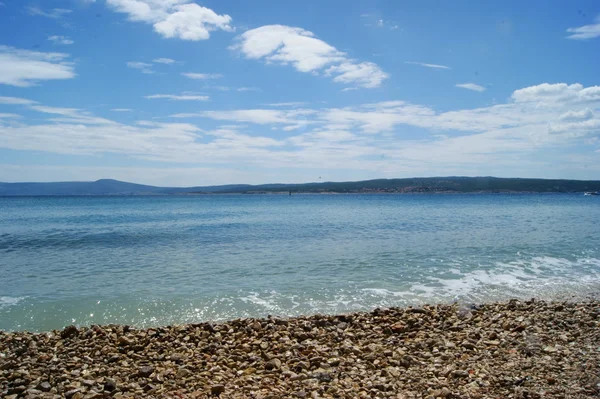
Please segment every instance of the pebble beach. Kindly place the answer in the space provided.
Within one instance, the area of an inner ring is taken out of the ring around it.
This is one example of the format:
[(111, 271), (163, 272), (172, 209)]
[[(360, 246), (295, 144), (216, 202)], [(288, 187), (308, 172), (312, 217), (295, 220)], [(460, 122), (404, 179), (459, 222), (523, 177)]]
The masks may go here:
[(206, 323), (138, 329), (123, 325), (79, 327), (72, 326), (46, 333), (0, 332), (0, 397), (8, 399), (25, 398), (71, 399), (134, 398), (361, 398), (598, 398), (600, 394), (600, 302), (593, 300), (574, 302), (513, 301), (476, 305), (440, 305), (402, 308), (376, 309), (372, 312), (288, 318), (240, 319), (218, 324)]

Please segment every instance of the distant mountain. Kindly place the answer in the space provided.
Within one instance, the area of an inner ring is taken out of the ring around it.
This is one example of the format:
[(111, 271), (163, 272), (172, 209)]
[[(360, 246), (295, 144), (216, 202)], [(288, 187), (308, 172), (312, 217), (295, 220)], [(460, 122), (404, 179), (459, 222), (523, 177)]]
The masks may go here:
[(230, 185), (182, 188), (174, 187), (161, 187), (131, 183), (110, 179), (102, 179), (91, 182), (62, 182), (40, 183), (0, 183), (0, 196), (56, 196), (91, 195), (154, 195), (177, 194), (192, 192), (202, 192), (209, 193), (230, 190), (244, 190), (251, 185)]
[(484, 177), (433, 177), (429, 178), (380, 179), (351, 182), (331, 182), (296, 184), (230, 185), (187, 187), (162, 187), (138, 184), (109, 179), (103, 179), (91, 182), (16, 183), (0, 183), (0, 196), (59, 196), (94, 195), (160, 195), (226, 193), (244, 193), (249, 194), (283, 192), (306, 193), (437, 193), (443, 192), (458, 193), (481, 192), (569, 192), (600, 191), (600, 181), (506, 178)]

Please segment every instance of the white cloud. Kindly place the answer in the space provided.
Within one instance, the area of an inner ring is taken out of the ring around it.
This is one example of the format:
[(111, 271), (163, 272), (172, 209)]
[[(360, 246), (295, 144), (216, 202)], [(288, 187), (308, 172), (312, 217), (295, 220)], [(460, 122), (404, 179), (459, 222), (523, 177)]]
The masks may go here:
[(406, 61), (405, 64), (416, 65), (434, 69), (451, 69), (450, 67), (443, 65), (434, 64), (418, 62), (408, 61)]
[(236, 89), (236, 91), (241, 92), (258, 91), (260, 91), (260, 89), (256, 87), (240, 87)]
[(188, 72), (180, 74), (188, 78), (198, 80), (205, 80), (222, 78), (222, 74), (206, 73), (197, 73)]
[(354, 87), (347, 87), (342, 89), (341, 88), (341, 92), (346, 92), (358, 90), (358, 88)]
[(573, 84), (569, 85), (565, 83), (550, 84), (546, 83), (517, 90), (512, 95), (512, 99), (517, 102), (536, 102), (542, 104), (547, 103), (576, 102), (581, 102), (600, 101), (600, 86), (593, 86), (585, 88), (580, 84)]
[[(580, 144), (593, 155), (600, 142), (600, 98), (595, 96), (599, 86), (584, 87), (578, 84), (569, 85), (558, 83), (533, 86), (514, 91), (511, 99), (505, 103), (481, 108), (439, 111), (430, 107), (398, 100), (336, 108), (294, 109), (245, 109), (203, 111), (192, 114), (177, 114), (171, 116), (206, 118), (228, 124), (211, 130), (205, 130), (192, 123), (161, 123), (145, 121), (129, 125), (98, 117), (77, 108), (62, 108), (30, 103), (23, 99), (0, 97), (0, 102), (21, 105), (46, 115), (48, 120), (25, 125), (20, 119), (11, 126), (0, 125), (0, 148), (43, 151), (65, 154), (121, 154), (131, 158), (162, 162), (202, 164), (217, 168), (222, 165), (237, 165), (242, 170), (278, 171), (280, 177), (287, 181), (325, 170), (339, 180), (346, 176), (352, 179), (402, 176), (420, 174), (472, 174), (475, 169), (480, 174), (505, 175), (542, 172), (551, 177), (558, 169), (580, 167), (579, 161), (558, 160), (553, 150), (567, 152)], [(419, 127), (406, 136), (403, 126)], [(270, 106), (293, 106), (302, 104), (274, 104)], [(269, 138), (264, 135), (264, 131), (273, 132)]]
[(274, 107), (298, 107), (303, 106), (307, 104), (306, 102), (281, 102), (277, 103), (268, 103), (263, 105)]
[(176, 38), (195, 41), (208, 39), (211, 32), (216, 30), (233, 31), (231, 16), (225, 14), (220, 15), (208, 8), (200, 6), (187, 0), (107, 0), (108, 5), (112, 7), (115, 11), (127, 14), (130, 20), (148, 23), (152, 24), (155, 31), (165, 38)]
[(32, 100), (21, 98), (0, 96), (0, 104), (11, 105), (31, 105), (36, 103), (37, 102)]
[(346, 63), (331, 67), (326, 70), (326, 75), (336, 75), (333, 80), (337, 82), (349, 84), (355, 84), (361, 87), (368, 88), (372, 88), (379, 87), (383, 81), (388, 78), (388, 74), (384, 72), (375, 64), (371, 62), (354, 63), (350, 62), (344, 62)]
[[(206, 111), (198, 113), (171, 115), (175, 117), (201, 117), (234, 122), (262, 124), (281, 124), (290, 126), (301, 125), (319, 125), (328, 129), (343, 130), (356, 130), (369, 134), (377, 134), (393, 131), (399, 125), (410, 125), (427, 129), (472, 132), (498, 131), (510, 129), (520, 129), (533, 126), (540, 132), (537, 139), (554, 141), (554, 138), (544, 137), (548, 130), (549, 122), (564, 123), (568, 121), (595, 120), (596, 109), (600, 104), (600, 86), (584, 87), (579, 84), (570, 85), (562, 84), (542, 84), (518, 90), (513, 93), (511, 102), (488, 107), (444, 112), (440, 113), (431, 108), (402, 101), (392, 101), (369, 104), (357, 107), (335, 108), (316, 110), (304, 109), (292, 111), (257, 109), (226, 111)], [(588, 129), (588, 134), (593, 134), (594, 122), (577, 125), (581, 129)]]
[(205, 111), (197, 113), (183, 113), (171, 115), (171, 117), (179, 118), (200, 117), (226, 121), (245, 122), (259, 124), (284, 124), (297, 125), (310, 123), (305, 117), (314, 113), (316, 111), (299, 109), (297, 110), (285, 110), (250, 109), (248, 110), (218, 111)]
[(127, 67), (134, 69), (140, 70), (142, 73), (147, 74), (152, 74), (155, 72), (151, 69), (152, 65), (152, 64), (147, 63), (143, 62), (126, 62)]
[(201, 95), (181, 95), (161, 94), (157, 94), (153, 95), (148, 95), (143, 98), (150, 99), (165, 99), (183, 101), (205, 101), (209, 100), (209, 96)]
[(157, 58), (153, 60), (154, 63), (167, 64), (167, 65), (172, 64), (176, 62), (175, 60), (168, 58)]
[(29, 108), (38, 112), (55, 115), (59, 115), (61, 117), (53, 117), (48, 120), (55, 122), (76, 123), (95, 125), (110, 125), (116, 122), (104, 118), (96, 117), (85, 111), (75, 108), (54, 107), (42, 105), (30, 105)]
[(5, 119), (12, 118), (21, 118), (21, 115), (16, 114), (12, 113), (0, 113), (0, 119), (3, 118), (7, 118)]
[(314, 73), (323, 72), (329, 76), (333, 76), (335, 82), (350, 83), (363, 87), (377, 87), (389, 76), (379, 68), (376, 64), (368, 62), (359, 62), (349, 59), (346, 54), (338, 50), (324, 41), (319, 39), (311, 32), (300, 28), (281, 25), (267, 25), (254, 29), (248, 30), (236, 38), (236, 43), (229, 48), (238, 51), (248, 59), (264, 59), (267, 64), (292, 65), (297, 71)]
[(595, 24), (585, 25), (580, 27), (572, 28), (567, 29), (567, 33), (572, 33), (566, 37), (569, 39), (580, 40), (584, 40), (596, 38), (600, 37), (600, 15), (598, 15), (595, 20)]
[(32, 86), (40, 81), (49, 80), (53, 80), (70, 79), (76, 77), (72, 63), (67, 61), (69, 55), (61, 53), (49, 53), (18, 49), (11, 47), (0, 45), (0, 84), (4, 84), (22, 87)]
[(587, 108), (577, 111), (570, 111), (566, 112), (559, 116), (559, 121), (582, 121), (591, 119), (594, 117), (594, 113), (591, 108)]
[(482, 92), (486, 90), (486, 88), (482, 86), (478, 85), (474, 83), (464, 83), (462, 84), (456, 84), (455, 87), (462, 88), (473, 91)]
[(131, 112), (132, 110), (133, 109), (125, 108), (112, 108), (114, 109), (110, 109), (110, 111), (117, 112)]
[(74, 41), (64, 36), (53, 35), (48, 37), (48, 40), (53, 42), (55, 44), (70, 45), (74, 43)]
[(56, 8), (46, 11), (42, 10), (40, 7), (34, 6), (28, 6), (27, 9), (28, 13), (33, 16), (41, 16), (54, 19), (59, 19), (72, 12), (72, 10), (68, 9)]

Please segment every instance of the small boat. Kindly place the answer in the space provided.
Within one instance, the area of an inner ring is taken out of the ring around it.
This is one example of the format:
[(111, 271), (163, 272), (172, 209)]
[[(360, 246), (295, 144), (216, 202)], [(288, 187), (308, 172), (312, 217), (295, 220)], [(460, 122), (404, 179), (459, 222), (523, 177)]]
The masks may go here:
[(589, 196), (596, 196), (600, 195), (600, 193), (597, 191), (593, 192), (585, 192), (584, 195)]

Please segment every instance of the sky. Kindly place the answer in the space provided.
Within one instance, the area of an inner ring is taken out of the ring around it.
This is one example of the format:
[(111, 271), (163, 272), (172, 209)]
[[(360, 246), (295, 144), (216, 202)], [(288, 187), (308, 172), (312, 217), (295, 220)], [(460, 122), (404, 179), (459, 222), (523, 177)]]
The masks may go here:
[(51, 0), (0, 0), (0, 181), (90, 181), (103, 178), (166, 186), (182, 186), (241, 183), (285, 183), (435, 176), (479, 176), (600, 179), (600, 1), (549, 1), (335, 1)]

